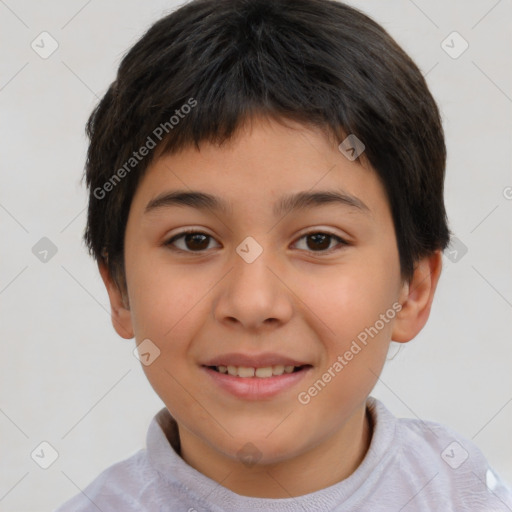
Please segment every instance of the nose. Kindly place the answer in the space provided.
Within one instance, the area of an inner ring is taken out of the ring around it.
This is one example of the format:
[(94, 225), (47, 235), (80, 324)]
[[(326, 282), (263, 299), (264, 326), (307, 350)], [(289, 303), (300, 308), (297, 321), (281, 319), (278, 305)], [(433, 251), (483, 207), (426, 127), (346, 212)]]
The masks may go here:
[(266, 249), (253, 261), (244, 258), (235, 252), (230, 263), (231, 270), (221, 282), (213, 306), (213, 313), (216, 320), (225, 324), (231, 328), (235, 327), (244, 330), (255, 331), (276, 328), (288, 322), (292, 316), (293, 310), (292, 293), (281, 265), (277, 265), (276, 258)]

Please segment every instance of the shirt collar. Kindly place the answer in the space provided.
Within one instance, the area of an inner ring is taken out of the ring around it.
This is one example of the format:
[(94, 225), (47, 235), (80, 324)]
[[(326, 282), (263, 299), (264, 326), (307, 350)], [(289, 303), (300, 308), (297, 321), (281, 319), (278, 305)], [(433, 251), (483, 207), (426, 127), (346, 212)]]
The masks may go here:
[(180, 456), (180, 444), (178, 426), (168, 410), (164, 408), (157, 413), (150, 424), (147, 435), (147, 452), (150, 463), (171, 488), (176, 486), (190, 490), (191, 500), (201, 501), (208, 510), (216, 511), (237, 512), (244, 510), (258, 512), (290, 512), (303, 509), (309, 512), (325, 512), (333, 509), (341, 503), (352, 506), (363, 501), (372, 487), (371, 482), (378, 480), (397, 449), (396, 443), (392, 443), (396, 434), (397, 420), (383, 404), (372, 396), (367, 401), (367, 408), (372, 422), (373, 430), (369, 449), (361, 463), (354, 473), (344, 480), (324, 489), (298, 497), (278, 499), (254, 498), (238, 495), (188, 465)]

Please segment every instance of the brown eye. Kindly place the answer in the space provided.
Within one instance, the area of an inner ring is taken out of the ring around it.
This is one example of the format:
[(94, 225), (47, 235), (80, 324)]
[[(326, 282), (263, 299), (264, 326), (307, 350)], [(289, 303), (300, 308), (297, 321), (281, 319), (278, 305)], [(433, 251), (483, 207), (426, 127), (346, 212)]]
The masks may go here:
[(337, 249), (335, 244), (334, 247), (330, 244), (334, 241), (338, 241), (338, 245), (350, 245), (338, 236), (329, 233), (317, 232), (311, 232), (313, 233), (308, 233), (302, 236), (298, 241), (305, 239), (306, 241), (306, 246), (305, 250), (315, 252), (330, 252)]
[(173, 237), (164, 244), (175, 248), (184, 252), (202, 252), (209, 248), (210, 241), (214, 239), (210, 235), (200, 232), (192, 231), (181, 233)]
[[(170, 247), (174, 250), (183, 252), (196, 253), (204, 252), (209, 249), (210, 243), (215, 238), (205, 233), (193, 231), (188, 231), (176, 235), (166, 242), (165, 245)], [(303, 250), (320, 253), (328, 253), (341, 248), (332, 245), (332, 241), (337, 241), (339, 246), (348, 246), (349, 244), (339, 237), (333, 234), (320, 232), (314, 232), (303, 235), (298, 241), (306, 240), (306, 248)]]
[(308, 242), (308, 247), (312, 250), (325, 250), (329, 248), (332, 237), (329, 235), (318, 233), (307, 236)]
[(209, 244), (208, 236), (203, 234), (198, 233), (196, 234), (187, 234), (184, 239), (186, 247), (193, 250), (203, 250), (207, 248)]

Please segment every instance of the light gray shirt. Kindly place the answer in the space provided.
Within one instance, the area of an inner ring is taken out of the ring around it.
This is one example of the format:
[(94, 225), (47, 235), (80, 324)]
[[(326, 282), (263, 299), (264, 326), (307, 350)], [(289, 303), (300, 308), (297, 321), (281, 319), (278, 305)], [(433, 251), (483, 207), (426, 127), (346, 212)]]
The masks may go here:
[(370, 397), (366, 403), (374, 426), (369, 449), (364, 459), (354, 473), (339, 483), (315, 492), (297, 497), (280, 499), (252, 498), (236, 494), (189, 466), (179, 455), (179, 438), (176, 423), (166, 408), (162, 409), (153, 419), (148, 430), (145, 449), (103, 471), (84, 491), (60, 507), (56, 512), (204, 512), (336, 512), (368, 511), (375, 512), (512, 512), (512, 490), (492, 469), (480, 451), (473, 443), (445, 427), (433, 422), (410, 419), (396, 419), (380, 401)]

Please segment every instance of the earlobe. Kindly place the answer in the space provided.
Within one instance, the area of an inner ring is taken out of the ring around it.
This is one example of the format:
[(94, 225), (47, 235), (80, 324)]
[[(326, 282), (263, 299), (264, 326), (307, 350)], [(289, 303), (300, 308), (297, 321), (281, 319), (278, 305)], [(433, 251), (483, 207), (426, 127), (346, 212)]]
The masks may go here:
[(439, 249), (431, 255), (423, 258), (416, 265), (412, 279), (409, 283), (405, 283), (402, 289), (400, 300), (402, 307), (401, 311), (397, 314), (391, 337), (393, 341), (404, 343), (410, 341), (419, 333), (426, 323), (429, 317), (432, 303), (441, 272), (442, 264), (442, 254)]
[(108, 293), (111, 309), (111, 318), (113, 326), (116, 331), (122, 338), (129, 339), (133, 338), (134, 336), (130, 310), (126, 300), (118, 286), (114, 281), (105, 263), (101, 262), (98, 265), (99, 271)]

